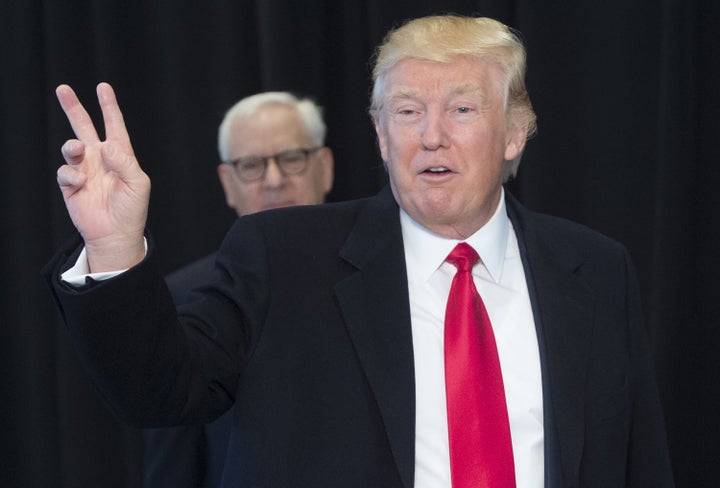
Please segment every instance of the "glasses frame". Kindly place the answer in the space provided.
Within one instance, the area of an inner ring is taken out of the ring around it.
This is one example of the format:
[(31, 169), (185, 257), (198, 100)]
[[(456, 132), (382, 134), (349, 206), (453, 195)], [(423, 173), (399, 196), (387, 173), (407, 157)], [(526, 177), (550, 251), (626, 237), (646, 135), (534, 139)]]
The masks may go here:
[[(309, 148), (301, 148), (289, 149), (273, 155), (265, 156), (257, 156), (253, 155), (241, 157), (230, 161), (226, 163), (232, 166), (240, 179), (247, 183), (264, 180), (270, 160), (273, 160), (281, 173), (285, 176), (297, 175), (304, 172), (308, 164), (309, 156), (323, 148), (325, 146), (316, 146)], [(299, 169), (294, 168), (289, 171), (283, 164), (283, 158), (296, 153), (303, 156), (303, 164), (299, 165)], [(243, 175), (242, 163), (258, 162), (262, 164), (262, 169), (256, 177), (247, 178), (247, 172)]]

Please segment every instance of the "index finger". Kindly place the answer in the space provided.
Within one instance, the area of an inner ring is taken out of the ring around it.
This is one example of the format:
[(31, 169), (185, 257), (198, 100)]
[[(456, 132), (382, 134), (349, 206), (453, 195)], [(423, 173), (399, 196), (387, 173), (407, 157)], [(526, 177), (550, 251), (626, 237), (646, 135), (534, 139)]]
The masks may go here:
[(70, 86), (64, 84), (56, 87), (56, 95), (61, 106), (77, 138), (85, 142), (98, 142), (99, 138), (96, 130), (90, 117), (85, 109)]
[(128, 152), (132, 154), (132, 148), (122, 113), (120, 109), (113, 88), (107, 83), (103, 82), (97, 85), (97, 94), (104, 120), (106, 140), (112, 140), (122, 145)]

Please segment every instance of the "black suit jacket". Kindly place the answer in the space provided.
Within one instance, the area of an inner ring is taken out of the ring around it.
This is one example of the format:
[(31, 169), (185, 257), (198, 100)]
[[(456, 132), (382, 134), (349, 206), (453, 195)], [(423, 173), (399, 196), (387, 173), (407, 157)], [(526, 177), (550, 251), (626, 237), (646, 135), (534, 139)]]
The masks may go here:
[[(193, 424), (167, 428), (143, 430), (144, 446), (144, 486), (148, 488), (208, 488), (220, 486), (226, 451), (232, 426), (231, 412), (227, 412), (210, 424)], [(185, 303), (188, 299), (188, 293), (194, 288), (211, 280), (216, 257), (216, 253), (203, 257), (169, 274), (165, 279), (176, 306)]]
[[(374, 198), (312, 207), (294, 207), (239, 218), (220, 250), (213, 284), (199, 291), (177, 319), (165, 284), (154, 263), (152, 247), (145, 261), (114, 279), (77, 290), (58, 281), (58, 273), (69, 256), (59, 255), (49, 276), (62, 311), (89, 371), (114, 412), (138, 426), (214, 419), (233, 404), (233, 425), (223, 486), (412, 487), (414, 479), (414, 370), (406, 272), (397, 205), (387, 188)], [(614, 487), (619, 486), (672, 486), (662, 417), (643, 331), (638, 289), (628, 254), (622, 246), (577, 224), (529, 212), (508, 195), (508, 211), (518, 237), (539, 338), (545, 410), (546, 486)]]

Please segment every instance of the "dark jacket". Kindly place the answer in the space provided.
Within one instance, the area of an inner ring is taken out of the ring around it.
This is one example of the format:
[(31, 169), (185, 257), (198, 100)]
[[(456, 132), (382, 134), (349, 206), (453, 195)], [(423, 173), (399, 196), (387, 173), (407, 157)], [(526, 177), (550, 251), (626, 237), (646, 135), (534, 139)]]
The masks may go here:
[[(144, 445), (143, 464), (144, 487), (149, 488), (208, 488), (220, 486), (224, 464), (232, 423), (231, 410), (211, 423), (182, 425), (174, 427), (146, 429), (143, 432)], [(175, 304), (180, 305), (187, 302), (189, 292), (196, 287), (211, 280), (217, 253), (213, 253), (178, 269), (165, 278)]]
[[(223, 487), (412, 487), (414, 474), (414, 369), (407, 281), (398, 208), (388, 188), (373, 198), (319, 206), (282, 209), (240, 218), (230, 231), (218, 255), (215, 280), (176, 316), (168, 290), (155, 264), (152, 243), (146, 260), (114, 279), (77, 290), (59, 282), (58, 272), (67, 265), (69, 252), (56, 257), (49, 277), (62, 311), (86, 365), (106, 401), (118, 415), (139, 426), (211, 420), (233, 406), (233, 423)], [(544, 396), (546, 468), (546, 486), (613, 487), (627, 486), (664, 487), (672, 484), (661, 411), (644, 334), (638, 290), (629, 255), (622, 246), (582, 226), (526, 210), (508, 195), (508, 212), (518, 238), (538, 334)]]

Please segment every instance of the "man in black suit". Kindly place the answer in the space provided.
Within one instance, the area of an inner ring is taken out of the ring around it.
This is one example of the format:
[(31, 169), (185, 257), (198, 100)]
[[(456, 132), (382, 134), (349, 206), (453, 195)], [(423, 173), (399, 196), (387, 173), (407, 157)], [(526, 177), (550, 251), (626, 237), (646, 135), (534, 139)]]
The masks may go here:
[[(221, 162), (217, 168), (228, 206), (240, 216), (274, 208), (297, 205), (322, 204), (333, 183), (333, 153), (325, 144), (326, 127), (319, 107), (310, 99), (299, 99), (288, 92), (263, 92), (246, 97), (234, 104), (226, 113), (218, 129), (218, 149)], [(231, 427), (231, 416), (229, 411), (212, 423), (160, 429), (145, 430), (144, 476), (145, 484), (148, 488), (191, 488), (219, 486)], [(185, 303), (189, 290), (211, 280), (216, 254), (212, 253), (170, 274), (166, 280), (174, 302), (178, 305)]]
[[(274, 210), (239, 218), (218, 253), (213, 282), (193, 293), (193, 301), (175, 313), (165, 284), (156, 269), (152, 240), (143, 238), (150, 181), (137, 164), (111, 87), (103, 84), (97, 89), (109, 137), (100, 142), (86, 112), (68, 86), (58, 87), (58, 97), (78, 137), (62, 146), (67, 165), (58, 170), (58, 181), (70, 213), (85, 243), (58, 255), (47, 269), (54, 293), (89, 371), (112, 409), (133, 424), (148, 425), (211, 420), (232, 407), (233, 424), (222, 486), (404, 487), (443, 486), (558, 487), (672, 486), (663, 422), (645, 338), (636, 280), (627, 251), (620, 245), (580, 225), (527, 211), (501, 185), (514, 173), (536, 119), (524, 85), (525, 51), (518, 38), (504, 24), (485, 18), (438, 16), (413, 20), (388, 34), (375, 59), (371, 112), (391, 184), (375, 197), (346, 203)], [(474, 355), (479, 335), (470, 328), (460, 341), (454, 335), (459, 325), (476, 325), (487, 336), (490, 319), (494, 358)], [(465, 375), (494, 380), (492, 388), (478, 391), (472, 382), (458, 392)], [(498, 442), (486, 447), (485, 436), (467, 443), (465, 437), (495, 426)], [(98, 206), (95, 182), (113, 199)], [(469, 344), (467, 357), (457, 354), (456, 342)], [(454, 420), (458, 412), (473, 420), (457, 427)], [(468, 365), (492, 359), (488, 370), (463, 365)], [(484, 426), (485, 416), (492, 411), (500, 421)], [(467, 298), (468, 307), (457, 305), (458, 294)], [(470, 406), (470, 397), (484, 403)]]

